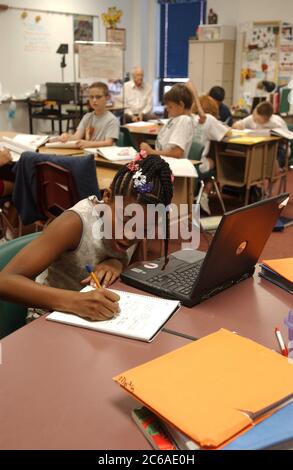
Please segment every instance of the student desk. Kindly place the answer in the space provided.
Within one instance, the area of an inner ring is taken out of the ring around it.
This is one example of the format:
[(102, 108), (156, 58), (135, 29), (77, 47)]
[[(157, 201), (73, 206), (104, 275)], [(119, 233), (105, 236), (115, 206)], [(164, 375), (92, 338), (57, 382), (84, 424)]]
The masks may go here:
[(217, 175), (217, 180), (221, 186), (227, 185), (240, 188), (245, 187), (245, 205), (248, 205), (249, 195), (249, 191), (252, 185), (261, 184), (264, 192), (264, 184), (265, 178), (271, 179), (274, 174), (275, 163), (277, 158), (278, 146), (281, 139), (278, 137), (264, 137), (258, 142), (254, 141), (254, 136), (249, 142), (249, 136), (241, 137), (236, 140), (236, 136), (224, 138), (222, 142), (215, 142), (216, 167)]
[(140, 404), (129, 396), (111, 378), (128, 369), (185, 345), (190, 342), (184, 338), (162, 332), (151, 344), (46, 321), (45, 318), (40, 318), (2, 340), (2, 363), (0, 367), (0, 426), (1, 432), (0, 449), (150, 449), (150, 445), (130, 417), (131, 410)]
[(268, 281), (261, 279), (255, 272), (254, 276), (238, 284), (191, 308), (182, 308), (168, 323), (167, 328), (176, 332), (198, 338), (216, 331), (221, 328), (225, 328), (231, 331), (235, 331), (241, 335), (245, 336), (279, 352), (279, 348), (275, 335), (275, 327), (279, 326), (285, 339), (287, 340), (287, 328), (283, 322), (289, 311), (292, 306), (292, 295)]

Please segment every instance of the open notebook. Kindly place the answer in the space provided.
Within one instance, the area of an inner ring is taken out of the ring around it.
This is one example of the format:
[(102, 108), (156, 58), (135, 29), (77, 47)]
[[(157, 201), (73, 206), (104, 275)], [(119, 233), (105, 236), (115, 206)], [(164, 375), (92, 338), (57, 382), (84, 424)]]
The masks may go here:
[(2, 138), (1, 136), (0, 147), (6, 147), (10, 152), (12, 156), (12, 161), (18, 161), (22, 153), (26, 151), (35, 151), (41, 146), (45, 144), (48, 139), (48, 135), (42, 135), (22, 134), (18, 134), (12, 138), (4, 136)]
[(46, 143), (46, 145), (45, 146), (49, 148), (67, 148), (71, 149), (74, 148), (78, 148), (76, 139), (73, 141), (62, 142), (58, 141), (56, 142), (52, 142)]
[(107, 146), (108, 147), (90, 148), (86, 148), (83, 150), (87, 153), (93, 154), (97, 154), (108, 160), (113, 161), (130, 161), (134, 159), (138, 153), (135, 149), (136, 148), (131, 147)]
[[(120, 296), (119, 304), (121, 312), (118, 316), (106, 321), (90, 321), (75, 315), (54, 311), (45, 318), (49, 320), (98, 331), (148, 342), (152, 341), (163, 326), (176, 311), (181, 306), (179, 301), (170, 300), (125, 292), (121, 291), (111, 290)], [(82, 292), (88, 291), (94, 288), (87, 286)]]

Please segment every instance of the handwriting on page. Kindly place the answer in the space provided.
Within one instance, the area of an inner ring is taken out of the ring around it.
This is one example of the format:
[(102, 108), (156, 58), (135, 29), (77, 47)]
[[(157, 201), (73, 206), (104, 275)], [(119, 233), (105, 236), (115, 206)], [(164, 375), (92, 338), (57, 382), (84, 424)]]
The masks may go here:
[(127, 293), (122, 294), (119, 302), (121, 313), (116, 317), (111, 320), (107, 321), (107, 328), (112, 327), (116, 330), (132, 333), (139, 332), (147, 332), (150, 328), (152, 329), (154, 321), (159, 320), (160, 316), (160, 312), (154, 312), (154, 300), (151, 298), (143, 297), (143, 301), (140, 297), (135, 298)]
[(120, 385), (129, 390), (132, 392), (134, 392), (134, 385), (132, 381), (127, 381), (126, 377), (124, 376), (119, 376), (118, 381), (120, 384)]

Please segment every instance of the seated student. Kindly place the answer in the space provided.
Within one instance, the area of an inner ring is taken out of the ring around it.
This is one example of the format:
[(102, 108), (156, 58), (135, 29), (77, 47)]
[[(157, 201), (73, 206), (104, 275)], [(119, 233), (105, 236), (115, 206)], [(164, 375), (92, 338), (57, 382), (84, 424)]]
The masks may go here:
[(168, 114), (169, 120), (160, 131), (157, 137), (154, 150), (149, 144), (142, 142), (139, 147), (149, 155), (161, 154), (168, 157), (179, 158), (187, 158), (192, 143), (193, 129), (193, 123), (190, 114), (193, 98), (191, 91), (184, 84), (175, 84), (164, 96), (164, 101)]
[(76, 132), (72, 135), (64, 132), (61, 136), (52, 138), (49, 140), (52, 142), (58, 141), (65, 142), (75, 140), (77, 148), (82, 148), (92, 147), (94, 148), (114, 145), (115, 141), (118, 140), (120, 127), (118, 119), (114, 115), (114, 114), (107, 110), (107, 101), (109, 97), (109, 93), (108, 86), (102, 82), (94, 82), (89, 88), (89, 99), (90, 105), (93, 111), (85, 114), (77, 128)]
[(221, 121), (230, 126), (231, 126), (233, 121), (232, 116), (230, 110), (223, 102), (225, 98), (225, 89), (219, 86), (215, 86), (210, 89), (208, 95), (211, 97), (216, 101), (219, 107), (219, 117), (220, 121)]
[[(1, 175), (1, 170), (0, 173), (0, 197), (6, 196), (12, 194), (14, 183), (11, 181), (5, 179), (5, 176), (2, 180)], [(10, 153), (7, 149), (2, 149), (4, 150), (0, 150), (0, 167), (2, 167), (12, 162), (12, 159)]]
[[(157, 155), (138, 159), (120, 168), (114, 178), (110, 188), (104, 191), (104, 201), (88, 198), (80, 201), (73, 207), (54, 220), (37, 238), (17, 254), (0, 273), (0, 298), (45, 310), (57, 310), (78, 315), (95, 320), (102, 320), (110, 318), (119, 311), (119, 296), (104, 288), (112, 284), (119, 276), (123, 269), (128, 263), (138, 241), (133, 235), (132, 227), (127, 224), (132, 217), (120, 216), (120, 210), (115, 211), (116, 196), (123, 196), (124, 206), (135, 203), (143, 208), (142, 236), (151, 229), (145, 224), (148, 204), (162, 204), (167, 207), (171, 202), (173, 194), (172, 174), (169, 165)], [(82, 285), (90, 282), (85, 269), (85, 264), (92, 264), (103, 288), (84, 293), (79, 292)], [(165, 260), (167, 260), (168, 249), (169, 219), (167, 214), (166, 222)], [(45, 312), (33, 311), (30, 320)], [(97, 207), (106, 215), (102, 219), (97, 212)], [(110, 228), (107, 237), (102, 235)], [(41, 273), (36, 282), (32, 280)], [(121, 230), (121, 235), (114, 235)]]
[[(197, 106), (194, 103), (192, 110), (193, 112), (192, 117), (195, 129), (193, 136), (193, 140), (202, 144), (204, 147), (203, 153), (201, 159), (201, 163), (197, 168), (200, 180), (211, 177), (210, 173), (215, 167), (215, 163), (213, 159), (209, 157), (210, 147), (211, 141), (221, 141), (230, 132), (229, 128), (217, 119), (218, 111), (218, 106), (215, 100), (209, 96), (204, 95), (199, 98), (199, 100), (201, 107), (205, 114), (204, 122), (200, 123), (200, 119)], [(209, 206), (208, 194), (209, 194), (211, 188), (211, 184), (206, 184), (200, 201), (201, 207), (206, 213), (211, 214)]]
[[(267, 101), (265, 101), (258, 104), (251, 115), (243, 119), (238, 121), (233, 124), (233, 129), (237, 129), (241, 130), (248, 129), (254, 130), (261, 129), (269, 129), (282, 128), (288, 130), (287, 125), (283, 119), (280, 116), (273, 113), (273, 107), (271, 103)], [(284, 146), (280, 143), (277, 156), (278, 162), (281, 168), (285, 166), (285, 150)]]

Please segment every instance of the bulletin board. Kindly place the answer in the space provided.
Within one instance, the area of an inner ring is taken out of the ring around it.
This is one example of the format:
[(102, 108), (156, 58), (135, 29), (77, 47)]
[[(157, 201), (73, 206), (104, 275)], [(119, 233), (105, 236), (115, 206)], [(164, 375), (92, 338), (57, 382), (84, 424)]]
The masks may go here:
[(242, 94), (245, 100), (249, 103), (256, 94), (257, 86), (258, 82), (265, 80), (272, 81), (278, 83), (279, 50), (280, 36), (280, 22), (265, 23), (259, 22), (251, 25), (243, 34), (242, 62), (240, 76), (240, 82)]
[(273, 21), (269, 22), (257, 22), (245, 25), (242, 30), (242, 50), (240, 80), (240, 93), (246, 103), (251, 104), (253, 97), (262, 93), (257, 90), (257, 85), (260, 81), (267, 80), (283, 86), (287, 84), (293, 77), (293, 25), (288, 23), (283, 23), (279, 21)]

